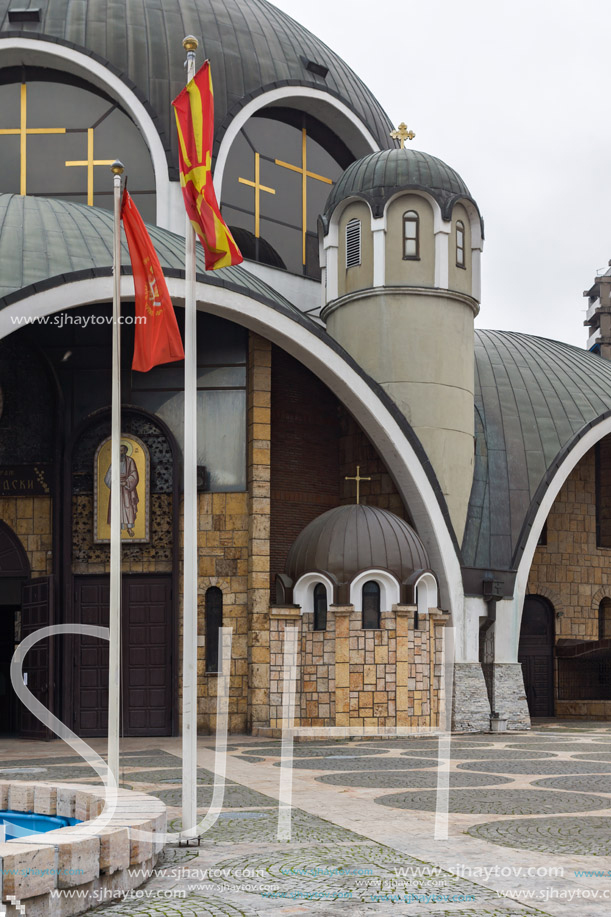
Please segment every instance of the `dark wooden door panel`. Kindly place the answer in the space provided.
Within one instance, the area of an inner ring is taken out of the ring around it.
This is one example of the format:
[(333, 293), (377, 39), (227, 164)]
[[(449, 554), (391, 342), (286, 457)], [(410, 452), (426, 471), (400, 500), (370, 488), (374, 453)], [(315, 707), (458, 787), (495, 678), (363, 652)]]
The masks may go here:
[(553, 659), (554, 629), (553, 610), (547, 601), (537, 596), (529, 596), (525, 599), (518, 655), (518, 660), (522, 665), (526, 693), (530, 716), (535, 717), (550, 717), (554, 715), (554, 676)]
[[(170, 577), (140, 577), (124, 576), (123, 581), (122, 612), (122, 734), (126, 736), (159, 736), (172, 734), (172, 610)], [(83, 636), (76, 638), (77, 650), (74, 655), (75, 673), (75, 732), (84, 737), (106, 735), (108, 715), (108, 642)], [(79, 577), (75, 581), (75, 599), (76, 619), (88, 624), (108, 626), (109, 604), (108, 578)]]
[[(51, 576), (31, 580), (24, 584), (22, 592), (21, 625), (21, 640), (42, 628), (53, 625), (53, 581)], [(25, 658), (23, 668), (24, 676), (27, 680), (27, 687), (37, 699), (48, 709), (53, 710), (54, 683), (53, 640), (49, 638), (38, 642), (29, 650)], [(20, 734), (23, 738), (46, 739), (53, 737), (51, 731), (40, 722), (21, 702), (19, 706)]]

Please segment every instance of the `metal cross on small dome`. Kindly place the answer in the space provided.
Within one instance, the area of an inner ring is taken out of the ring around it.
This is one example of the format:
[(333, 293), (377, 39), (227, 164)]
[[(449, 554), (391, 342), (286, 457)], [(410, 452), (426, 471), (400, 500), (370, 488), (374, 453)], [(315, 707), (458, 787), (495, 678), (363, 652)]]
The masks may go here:
[(401, 148), (402, 150), (405, 145), (405, 141), (414, 139), (416, 135), (412, 130), (408, 130), (407, 126), (405, 122), (401, 122), (396, 130), (390, 131), (390, 137), (394, 139), (399, 139)]
[(371, 477), (360, 476), (360, 465), (357, 465), (357, 469), (356, 476), (346, 476), (345, 479), (347, 481), (356, 481), (356, 500), (357, 506), (360, 502), (360, 481), (371, 481)]

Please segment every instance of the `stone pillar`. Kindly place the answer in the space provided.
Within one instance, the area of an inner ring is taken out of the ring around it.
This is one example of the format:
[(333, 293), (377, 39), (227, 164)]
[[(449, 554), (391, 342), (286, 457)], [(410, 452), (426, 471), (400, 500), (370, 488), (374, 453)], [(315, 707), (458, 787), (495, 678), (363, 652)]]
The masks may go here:
[(444, 676), (443, 667), (443, 656), (442, 647), (443, 636), (442, 629), (449, 623), (449, 615), (439, 610), (429, 610), (428, 616), (429, 620), (429, 642), (430, 650), (429, 661), (430, 683), (430, 726), (437, 728), (442, 728), (446, 725), (440, 721), (440, 705), (442, 681)]
[(249, 697), (248, 723), (252, 730), (269, 726), (270, 637), (269, 626), (270, 586), (270, 510), (271, 400), (271, 343), (252, 332), (249, 339), (248, 431), (248, 480), (249, 502), (248, 565), (248, 651)]
[(454, 681), (452, 723), (453, 730), (461, 732), (490, 732), (490, 704), (482, 667), (479, 662), (455, 663), (454, 670)]
[(336, 709), (335, 725), (348, 727), (350, 723), (350, 621), (351, 615), (355, 607), (351, 604), (346, 606), (332, 605), (328, 612), (335, 615), (335, 681)]
[(269, 613), (269, 646), (270, 654), (269, 677), (269, 724), (257, 725), (253, 724), (253, 734), (281, 738), (282, 732), (283, 680), (284, 666), (284, 632), (286, 627), (291, 626), (298, 628), (297, 644), (297, 669), (295, 711), (295, 725), (299, 725), (300, 717), (300, 686), (301, 662), (300, 658), (301, 636), (301, 610), (299, 606), (271, 606)]
[(497, 712), (502, 719), (507, 719), (507, 730), (525, 730), (530, 729), (530, 718), (525, 690), (521, 663), (505, 663), (495, 662), (492, 667), (492, 700), (493, 712)]
[(406, 727), (411, 725), (410, 715), (413, 708), (413, 701), (409, 687), (410, 631), (413, 631), (413, 624), (416, 605), (394, 605), (393, 610), (396, 615), (396, 719), (397, 727)]

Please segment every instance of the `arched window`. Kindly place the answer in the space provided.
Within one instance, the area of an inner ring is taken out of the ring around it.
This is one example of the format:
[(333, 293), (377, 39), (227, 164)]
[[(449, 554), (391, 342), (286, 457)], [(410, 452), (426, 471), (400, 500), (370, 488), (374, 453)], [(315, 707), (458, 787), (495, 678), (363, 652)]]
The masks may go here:
[(346, 268), (359, 265), (361, 264), (361, 220), (354, 218), (349, 220), (346, 226)]
[(611, 638), (611, 599), (606, 597), (602, 599), (599, 605), (598, 617), (599, 619), (599, 631), (598, 636), (599, 640)]
[(363, 629), (379, 629), (380, 625), (380, 585), (374, 581), (368, 581), (363, 585), (362, 594), (362, 625)]
[(456, 265), (462, 268), (466, 268), (465, 257), (465, 229), (462, 221), (458, 221), (456, 225)]
[(406, 260), (419, 260), (419, 217), (417, 212), (413, 211), (407, 211), (403, 217), (403, 258)]
[(205, 600), (206, 672), (215, 673), (219, 672), (219, 655), (218, 650), (219, 630), (222, 626), (223, 604), (223, 598), (221, 589), (217, 587), (210, 587), (206, 592)]
[(313, 622), (313, 629), (316, 631), (322, 631), (326, 630), (327, 622), (327, 591), (324, 583), (317, 583), (314, 589), (313, 596), (314, 617)]

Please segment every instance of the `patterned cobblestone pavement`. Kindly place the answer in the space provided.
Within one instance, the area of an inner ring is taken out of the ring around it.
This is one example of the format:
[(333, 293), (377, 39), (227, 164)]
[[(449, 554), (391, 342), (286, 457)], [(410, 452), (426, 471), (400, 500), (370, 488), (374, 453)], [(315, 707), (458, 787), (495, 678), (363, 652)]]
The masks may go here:
[[(280, 741), (232, 738), (224, 808), (213, 828), (202, 837), (200, 848), (167, 847), (153, 877), (134, 897), (92, 912), (98, 917), (261, 917), (310, 914), (320, 917), (359, 917), (392, 914), (398, 917), (505, 917), (526, 914), (608, 916), (608, 909), (593, 910), (574, 905), (548, 907), (542, 902), (522, 902), (498, 894), (495, 884), (433, 865), (436, 847), (431, 841), (431, 812), (435, 811), (438, 744), (436, 737), (295, 743), (293, 764), (296, 786), (309, 787), (311, 810), (292, 809), (290, 842), (278, 842), (277, 790), (281, 750)], [(457, 862), (523, 863), (525, 851), (546, 859), (525, 862), (573, 862), (575, 857), (597, 857), (593, 869), (611, 854), (610, 816), (597, 814), (611, 807), (611, 729), (598, 724), (597, 729), (546, 727), (530, 734), (457, 736), (452, 740), (450, 785), (451, 839)], [(176, 756), (160, 748), (122, 753), (122, 782), (160, 797), (169, 807), (169, 831), (180, 831), (180, 766)], [(3, 768), (41, 769), (38, 774), (24, 774), (24, 779), (98, 780), (77, 756), (24, 758), (2, 760)], [(198, 805), (203, 814), (211, 802), (214, 773), (199, 767)], [(351, 821), (334, 823), (332, 814), (345, 806), (355, 814)], [(366, 838), (368, 822), (376, 822), (381, 830)], [(232, 772), (231, 760), (250, 764)], [(334, 811), (329, 794), (342, 803)], [(427, 839), (426, 856), (422, 854), (420, 839)]]
[(542, 761), (493, 759), (492, 760), (469, 761), (458, 765), (459, 769), (518, 775), (557, 775), (580, 774), (611, 774), (611, 764), (604, 762), (592, 762), (569, 760), (546, 760)]
[[(406, 771), (384, 772), (380, 773), (368, 770), (363, 772), (335, 773), (318, 776), (316, 780), (327, 785), (353, 787), (400, 788), (404, 789), (417, 788), (435, 788), (437, 784), (437, 771)], [(461, 773), (455, 772), (450, 774), (450, 787), (472, 787), (497, 786), (509, 783), (508, 779), (498, 775)]]
[(611, 836), (608, 816), (590, 817), (564, 817), (540, 819), (508, 820), (486, 823), (471, 827), (467, 832), (471, 835), (499, 845), (539, 852), (574, 856), (594, 856), (598, 858), (611, 855)]
[[(501, 792), (494, 790), (467, 790), (455, 789), (450, 792), (450, 809), (451, 813), (515, 815), (550, 814), (585, 811), (594, 811), (611, 807), (611, 798), (578, 793), (547, 792), (535, 789), (506, 789)], [(409, 809), (424, 811), (435, 811), (437, 804), (437, 792), (426, 792), (393, 794), (376, 798), (375, 803), (393, 808)]]

